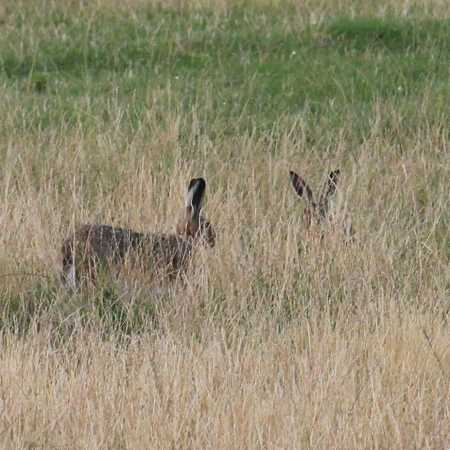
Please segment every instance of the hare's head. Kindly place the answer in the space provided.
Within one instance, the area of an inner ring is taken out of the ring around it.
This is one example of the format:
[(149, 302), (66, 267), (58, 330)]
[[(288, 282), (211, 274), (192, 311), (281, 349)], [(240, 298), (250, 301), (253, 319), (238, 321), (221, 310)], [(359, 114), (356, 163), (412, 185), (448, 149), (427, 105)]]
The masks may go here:
[(215, 233), (212, 226), (201, 214), (201, 209), (205, 191), (206, 183), (203, 178), (195, 178), (190, 181), (186, 198), (185, 207), (181, 218), (177, 225), (177, 234), (181, 236), (205, 243), (212, 247), (215, 245)]
[(304, 179), (294, 172), (290, 170), (290, 179), (295, 191), (297, 195), (305, 200), (306, 204), (304, 219), (305, 227), (309, 229), (314, 224), (321, 225), (332, 221), (330, 210), (331, 200), (335, 193), (340, 172), (338, 169), (333, 171), (329, 174), (320, 194), (318, 202), (315, 202), (313, 192)]

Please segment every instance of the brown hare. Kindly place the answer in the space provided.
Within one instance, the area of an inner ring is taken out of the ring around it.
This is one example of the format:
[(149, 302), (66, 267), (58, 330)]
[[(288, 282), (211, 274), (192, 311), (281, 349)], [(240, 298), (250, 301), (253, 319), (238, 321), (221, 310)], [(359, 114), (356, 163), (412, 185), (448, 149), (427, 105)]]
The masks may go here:
[(337, 224), (343, 230), (346, 240), (352, 240), (354, 233), (352, 225), (347, 216), (341, 212), (336, 204), (335, 195), (341, 170), (337, 169), (330, 172), (320, 194), (317, 203), (314, 199), (313, 192), (304, 179), (292, 170), (289, 172), (292, 185), (297, 195), (305, 200), (306, 204), (303, 221), (307, 230), (309, 230), (315, 225), (320, 231), (321, 238), (326, 227), (335, 228)]
[(83, 280), (95, 283), (98, 268), (106, 265), (108, 269), (113, 268), (119, 271), (126, 266), (173, 279), (181, 272), (186, 269), (195, 246), (201, 243), (205, 243), (212, 247), (215, 245), (215, 233), (210, 223), (203, 218), (201, 210), (206, 184), (204, 178), (194, 178), (189, 183), (185, 207), (176, 228), (176, 233), (169, 234), (151, 233), (142, 233), (127, 229), (116, 228), (109, 225), (91, 224), (84, 225), (75, 230), (64, 242), (62, 248), (62, 260), (63, 278), (67, 287), (76, 288)]

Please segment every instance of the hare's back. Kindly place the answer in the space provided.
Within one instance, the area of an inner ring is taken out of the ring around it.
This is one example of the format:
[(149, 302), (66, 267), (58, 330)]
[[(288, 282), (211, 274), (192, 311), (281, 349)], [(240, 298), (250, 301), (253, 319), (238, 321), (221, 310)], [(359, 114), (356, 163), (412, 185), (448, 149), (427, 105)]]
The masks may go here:
[(106, 258), (119, 259), (123, 258), (133, 249), (141, 247), (146, 235), (128, 229), (118, 228), (108, 225), (88, 224), (82, 226), (75, 231), (74, 235), (66, 240), (65, 247), (70, 246), (73, 250), (78, 249), (82, 254), (89, 255), (94, 255), (101, 258)]

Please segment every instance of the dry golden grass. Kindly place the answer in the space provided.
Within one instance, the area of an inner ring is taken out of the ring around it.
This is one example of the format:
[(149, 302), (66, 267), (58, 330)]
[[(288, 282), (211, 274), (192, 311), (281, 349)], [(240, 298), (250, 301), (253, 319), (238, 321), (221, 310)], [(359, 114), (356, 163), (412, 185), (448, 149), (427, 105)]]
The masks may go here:
[[(403, 128), (403, 116), (388, 102), (375, 103), (371, 128), (365, 138), (355, 144), (351, 122), (337, 131), (329, 149), (308, 141), (304, 122), (275, 124), (272, 132), (219, 136), (214, 142), (202, 130), (195, 113), (169, 112), (162, 123), (150, 105), (141, 127), (133, 134), (117, 125), (123, 111), (113, 103), (110, 122), (89, 129), (78, 126), (25, 132), (16, 128), (1, 135), (0, 281), (2, 297), (23, 301), (19, 308), (33, 312), (25, 329), (12, 318), (2, 320), (0, 364), (0, 448), (158, 449), (251, 449), (335, 449), (450, 448), (450, 331), (448, 324), (450, 293), (449, 175), (448, 119), (426, 121), (426, 113), (432, 108), (425, 94), (417, 109), (425, 114), (417, 128)], [(188, 278), (159, 296), (131, 282), (116, 286), (117, 301), (125, 308), (152, 306), (152, 313), (136, 332), (110, 329), (94, 314), (83, 316), (97, 294), (91, 291), (72, 295), (59, 286), (60, 244), (70, 229), (83, 222), (108, 223), (140, 230), (172, 231), (189, 178), (203, 175), (207, 181), (205, 213), (217, 230), (217, 247), (197, 251)], [(289, 185), (288, 169), (299, 171), (316, 187), (335, 166), (342, 169), (341, 196), (357, 232), (355, 244), (345, 245), (338, 233), (331, 233), (322, 240), (311, 238), (302, 227), (302, 204)], [(355, 3), (328, 0), (315, 7), (311, 1), (299, 4), (318, 16)], [(21, 108), (5, 89), (4, 126), (15, 124)], [(449, 12), (446, 2), (423, 2), (424, 9)], [(411, 3), (391, 0), (379, 3), (400, 12)], [(52, 306), (39, 315), (40, 300), (52, 296)], [(103, 8), (118, 4), (113, 0), (99, 0), (94, 4)], [(187, 136), (180, 131), (187, 121), (193, 125)], [(371, 2), (360, 2), (372, 14), (375, 10)], [(390, 132), (384, 126), (384, 118), (390, 117)]]
[[(380, 138), (374, 125), (373, 136), (352, 152), (356, 157), (349, 161), (343, 137), (332, 159), (283, 134), (276, 158), (267, 153), (268, 142), (258, 142), (250, 136), (225, 140), (217, 147), (206, 140), (197, 143), (207, 156), (201, 162), (189, 161), (174, 134), (159, 132), (147, 143), (137, 137), (126, 146), (127, 159), (118, 155), (120, 135), (90, 136), (76, 135), (40, 136), (32, 142), (15, 138), (5, 169), (2, 221), (2, 267), (15, 271), (55, 273), (59, 270), (59, 244), (70, 225), (88, 220), (129, 226), (136, 229), (170, 229), (190, 175), (206, 174), (209, 183), (206, 210), (219, 232), (217, 248), (198, 252), (187, 286), (177, 288), (157, 306), (157, 327), (122, 343), (113, 335), (109, 338), (76, 322), (64, 346), (52, 345), (55, 328), (44, 326), (20, 339), (5, 331), (1, 355), (2, 447), (7, 448), (444, 448), (450, 443), (449, 412), (450, 334), (447, 323), (449, 266), (448, 233), (440, 224), (449, 214), (447, 144), (440, 129), (429, 129), (412, 140), (409, 153), (403, 155), (388, 140)], [(317, 182), (329, 167), (341, 166), (345, 175), (342, 185), (358, 235), (357, 244), (345, 247), (338, 236), (327, 236), (321, 244), (307, 239), (301, 227), (301, 204), (289, 186), (287, 168), (295, 168)], [(100, 182), (94, 193), (83, 176), (91, 172), (98, 154), (119, 172), (113, 189)], [(163, 151), (173, 155), (174, 167), (165, 178), (159, 171), (157, 153)], [(11, 291), (32, 290), (34, 279), (7, 278)], [(39, 149), (45, 146), (49, 170), (32, 174)], [(57, 187), (60, 176), (70, 180), (64, 192)], [(58, 301), (71, 303), (71, 298), (61, 291)], [(141, 293), (140, 301), (157, 302)]]
[[(447, 448), (449, 435), (448, 374), (443, 374), (420, 331), (421, 326), (432, 322), (429, 316), (409, 313), (397, 316), (397, 305), (392, 305), (389, 320), (369, 328), (363, 319), (340, 320), (335, 328), (317, 317), (279, 333), (272, 326), (261, 324), (248, 333), (205, 327), (201, 342), (194, 342), (188, 333), (172, 332), (164, 335), (133, 340), (123, 349), (94, 335), (75, 336), (72, 349), (51, 350), (43, 334), (35, 335), (24, 341), (6, 339), (2, 359), (2, 447), (12, 448), (289, 448)], [(441, 363), (448, 367), (448, 329), (433, 328), (433, 348), (442, 358)]]

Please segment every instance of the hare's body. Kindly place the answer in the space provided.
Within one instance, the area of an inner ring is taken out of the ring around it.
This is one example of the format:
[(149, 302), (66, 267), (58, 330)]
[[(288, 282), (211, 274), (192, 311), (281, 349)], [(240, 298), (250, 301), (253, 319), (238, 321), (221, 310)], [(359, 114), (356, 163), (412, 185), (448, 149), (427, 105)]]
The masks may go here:
[(84, 225), (75, 230), (63, 243), (62, 250), (62, 265), (64, 277), (67, 283), (73, 287), (77, 286), (82, 279), (94, 281), (99, 268), (105, 267), (119, 272), (125, 268), (133, 269), (171, 279), (175, 277), (181, 272), (186, 270), (195, 246), (201, 241), (207, 242), (210, 246), (214, 246), (215, 236), (211, 226), (200, 214), (200, 207), (205, 187), (204, 179), (195, 179), (190, 181), (186, 209), (177, 227), (177, 233), (168, 234), (152, 233), (141, 233), (132, 230), (97, 224)]
[[(185, 270), (193, 249), (193, 242), (173, 234), (141, 233), (126, 229), (117, 228), (107, 225), (84, 225), (75, 231), (73, 235), (65, 240), (63, 244), (63, 269), (69, 278), (73, 278), (73, 273), (78, 274), (83, 273), (93, 280), (100, 265), (105, 265), (120, 268), (126, 266), (147, 272), (162, 272), (171, 278), (181, 271)], [(75, 280), (71, 280), (71, 284), (80, 282), (78, 275)]]

